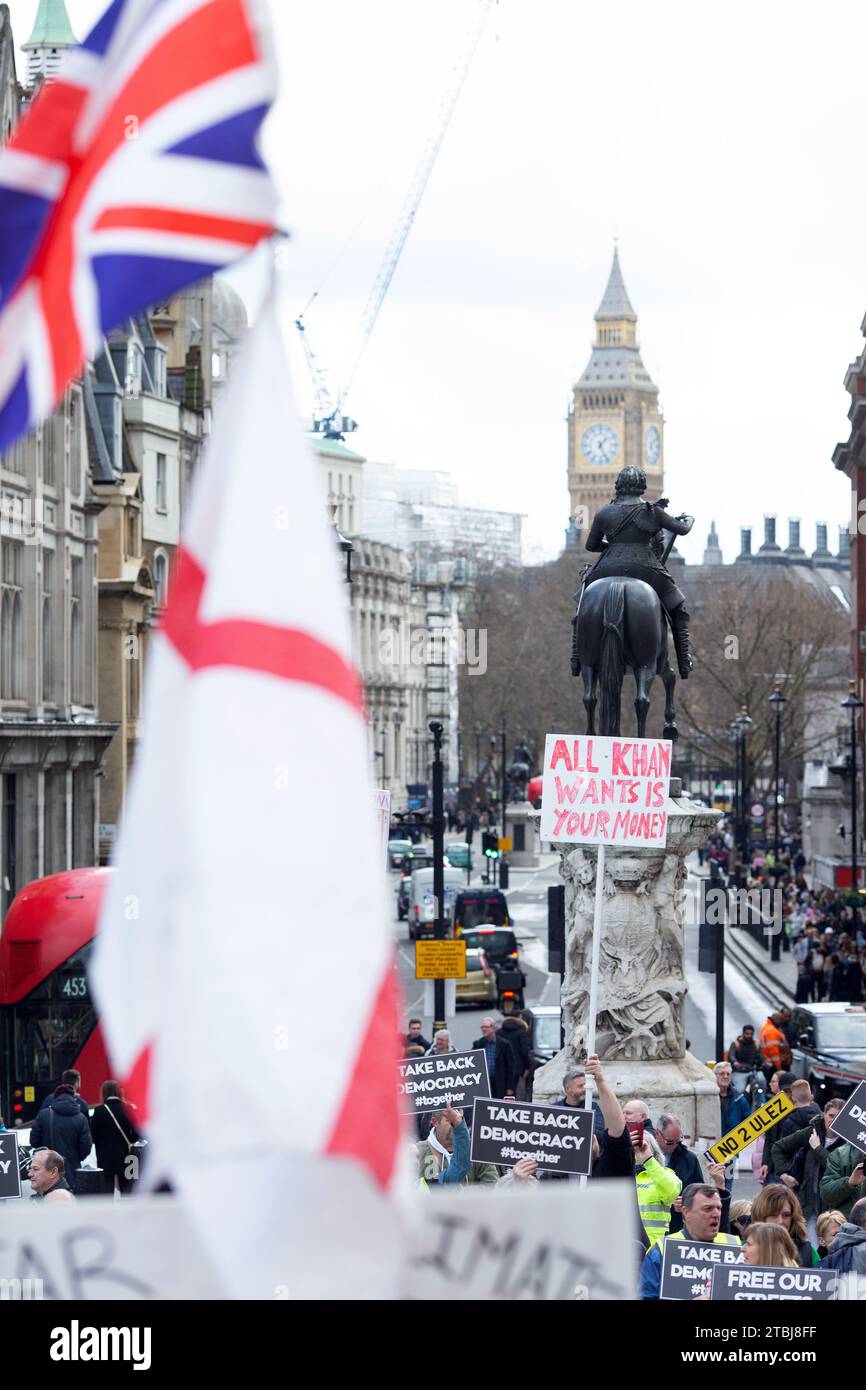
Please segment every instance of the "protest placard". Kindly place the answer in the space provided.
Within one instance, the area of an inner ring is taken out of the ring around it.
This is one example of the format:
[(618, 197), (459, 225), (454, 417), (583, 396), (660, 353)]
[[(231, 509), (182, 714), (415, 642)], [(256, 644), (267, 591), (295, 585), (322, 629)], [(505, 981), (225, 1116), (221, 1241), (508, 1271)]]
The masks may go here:
[(490, 1090), (486, 1054), (483, 1049), (453, 1052), (406, 1059), (398, 1064), (398, 1091), (401, 1103), (401, 1111), (406, 1114), (419, 1114), (440, 1111), (450, 1104), (459, 1109), (468, 1110), (480, 1099), (490, 1097)]
[(75, 1302), (97, 1300), (212, 1299), (225, 1296), (178, 1199), (171, 1196), (137, 1196), (133, 1201), (115, 1202), (109, 1197), (93, 1197), (65, 1204), (26, 1203), (4, 1207), (0, 1240), (0, 1284), (8, 1297), (25, 1300), (70, 1300)]
[(756, 1110), (719, 1140), (708, 1146), (707, 1152), (715, 1163), (725, 1163), (762, 1136), (795, 1108), (794, 1104), (785, 1092), (781, 1091)]
[(742, 1264), (743, 1258), (741, 1246), (707, 1242), (700, 1242), (668, 1237), (663, 1242), (660, 1299), (690, 1301), (709, 1293), (713, 1270), (721, 1266)]
[(665, 846), (666, 840), (672, 745), (670, 740), (547, 734), (545, 744), (540, 832), (542, 839), (555, 843), (579, 843), (648, 846)]
[(0, 1132), (0, 1199), (20, 1198), (22, 1194), (20, 1176), (18, 1146), (18, 1134), (14, 1131)]
[(712, 1278), (711, 1299), (727, 1301), (754, 1300), (798, 1300), (823, 1301), (835, 1299), (838, 1275), (830, 1269), (810, 1269), (754, 1266), (715, 1267)]
[(512, 1189), (484, 1190), (442, 1188), (435, 1197), (413, 1204), (404, 1281), (407, 1298), (419, 1300), (631, 1300), (635, 1298), (638, 1246), (633, 1237), (634, 1183), (607, 1180), (580, 1191), (576, 1184), (535, 1183), (530, 1191)]
[(476, 1103), (473, 1120), (471, 1154), (472, 1160), (512, 1167), (522, 1158), (536, 1158), (541, 1169), (572, 1174), (588, 1175), (592, 1167), (593, 1112), (572, 1107), (493, 1099)]
[(841, 1110), (828, 1127), (837, 1135), (866, 1154), (866, 1082), (861, 1082), (849, 1097)]

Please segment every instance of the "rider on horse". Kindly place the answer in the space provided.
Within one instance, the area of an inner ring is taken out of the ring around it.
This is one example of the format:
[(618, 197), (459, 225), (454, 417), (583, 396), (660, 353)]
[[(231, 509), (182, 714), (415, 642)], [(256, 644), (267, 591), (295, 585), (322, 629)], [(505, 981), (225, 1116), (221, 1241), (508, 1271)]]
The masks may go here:
[(587, 552), (601, 552), (600, 557), (584, 575), (584, 586), (604, 577), (622, 576), (643, 579), (655, 589), (670, 621), (681, 679), (686, 679), (692, 668), (689, 646), (689, 616), (685, 608), (685, 597), (664, 565), (664, 549), (660, 532), (667, 531), (679, 535), (689, 534), (695, 519), (684, 514), (673, 518), (663, 508), (667, 499), (654, 503), (640, 499), (647, 486), (646, 476), (641, 468), (629, 464), (620, 471), (615, 484), (616, 498), (595, 515), (586, 543)]

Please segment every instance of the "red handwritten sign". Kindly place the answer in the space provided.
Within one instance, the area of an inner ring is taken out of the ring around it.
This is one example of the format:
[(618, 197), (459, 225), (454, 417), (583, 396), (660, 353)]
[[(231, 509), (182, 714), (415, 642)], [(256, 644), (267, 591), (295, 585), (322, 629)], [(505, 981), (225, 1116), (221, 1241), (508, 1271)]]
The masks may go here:
[(639, 846), (665, 846), (672, 746), (669, 740), (548, 734), (545, 743), (540, 834), (542, 839), (555, 843), (603, 843)]

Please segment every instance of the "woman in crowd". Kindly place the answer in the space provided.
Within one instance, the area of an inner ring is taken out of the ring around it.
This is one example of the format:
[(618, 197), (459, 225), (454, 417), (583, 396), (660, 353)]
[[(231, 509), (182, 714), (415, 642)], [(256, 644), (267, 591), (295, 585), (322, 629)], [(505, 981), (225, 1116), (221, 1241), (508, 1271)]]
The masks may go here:
[(767, 1222), (758, 1222), (750, 1225), (745, 1234), (743, 1248), (743, 1256), (745, 1263), (751, 1265), (794, 1268), (800, 1267), (796, 1247), (791, 1237), (783, 1227)]
[(824, 1259), (830, 1252), (831, 1245), (846, 1219), (842, 1212), (835, 1210), (829, 1210), (821, 1213), (816, 1220), (817, 1248), (819, 1259)]
[(107, 1193), (117, 1192), (122, 1195), (130, 1191), (133, 1182), (138, 1176), (139, 1153), (133, 1147), (141, 1136), (127, 1113), (119, 1084), (110, 1078), (101, 1084), (101, 1104), (96, 1107), (90, 1120), (91, 1131), (99, 1167), (102, 1171), (104, 1188)]
[(729, 1223), (731, 1231), (742, 1238), (751, 1221), (751, 1200), (740, 1199), (732, 1202), (730, 1208)]
[(818, 1254), (808, 1240), (806, 1222), (799, 1201), (794, 1193), (781, 1184), (767, 1184), (752, 1200), (752, 1224), (769, 1223), (782, 1227), (793, 1240), (800, 1267), (808, 1268), (818, 1264)]

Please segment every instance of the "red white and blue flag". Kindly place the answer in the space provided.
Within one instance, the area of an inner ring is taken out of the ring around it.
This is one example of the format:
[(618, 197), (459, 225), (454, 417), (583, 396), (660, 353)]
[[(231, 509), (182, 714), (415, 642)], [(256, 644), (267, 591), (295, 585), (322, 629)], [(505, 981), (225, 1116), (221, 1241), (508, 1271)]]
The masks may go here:
[(39, 93), (0, 156), (0, 452), (49, 414), (88, 356), (98, 352), (103, 335), (128, 317), (219, 270), (247, 252), (273, 231), (276, 194), (258, 148), (259, 129), (277, 89), (265, 0), (115, 0), (82, 44), (68, 53), (58, 76)]

